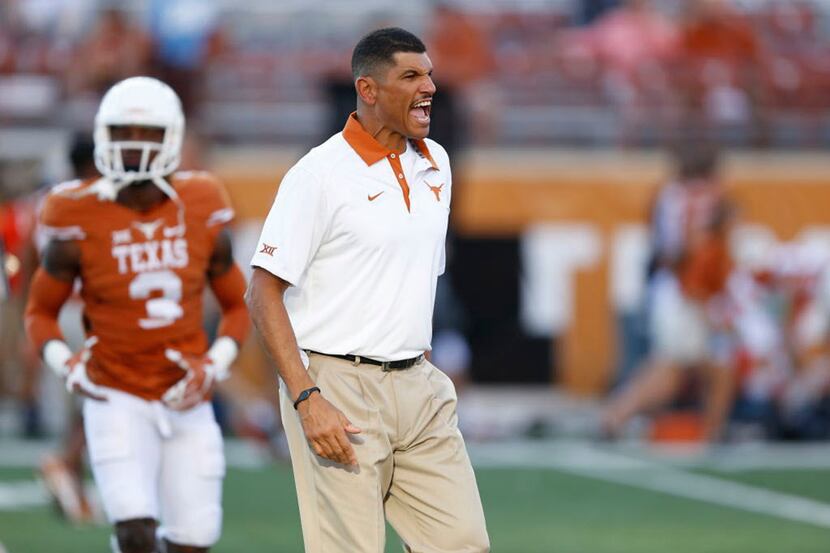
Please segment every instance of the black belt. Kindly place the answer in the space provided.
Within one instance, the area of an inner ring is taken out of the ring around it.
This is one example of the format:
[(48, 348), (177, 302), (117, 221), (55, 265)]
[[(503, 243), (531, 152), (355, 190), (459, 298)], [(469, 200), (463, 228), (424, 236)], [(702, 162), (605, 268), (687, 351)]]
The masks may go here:
[(308, 353), (317, 354), (349, 361), (356, 365), (365, 364), (380, 366), (383, 371), (402, 370), (410, 368), (417, 364), (424, 359), (424, 355), (422, 354), (412, 358), (401, 360), (384, 362), (366, 357), (351, 355), (327, 354), (311, 350), (307, 350)]

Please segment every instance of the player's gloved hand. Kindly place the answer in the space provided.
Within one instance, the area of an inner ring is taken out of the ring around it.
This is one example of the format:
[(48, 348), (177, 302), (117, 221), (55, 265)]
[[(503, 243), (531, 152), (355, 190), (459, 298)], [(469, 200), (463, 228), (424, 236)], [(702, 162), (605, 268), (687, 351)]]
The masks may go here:
[(212, 387), (216, 376), (215, 366), (206, 355), (195, 355), (185, 354), (173, 349), (166, 349), (165, 354), (167, 359), (177, 364), (179, 368), (185, 371), (185, 375), (175, 384), (166, 391), (162, 397), (162, 402), (173, 410), (187, 410), (199, 404)]
[(68, 391), (98, 401), (106, 401), (108, 396), (95, 384), (88, 378), (86, 366), (91, 356), (91, 349), (99, 340), (94, 336), (87, 339), (83, 348), (74, 354), (71, 358), (67, 360), (64, 366), (65, 374), (65, 386)]
[(206, 354), (200, 355), (184, 354), (177, 350), (169, 348), (165, 350), (166, 357), (184, 371), (185, 375), (175, 384), (166, 391), (162, 397), (162, 402), (167, 406), (176, 410), (187, 410), (199, 404), (215, 383), (222, 381), (229, 377), (229, 369), (238, 352), (238, 346), (234, 340), (226, 336), (219, 336)]

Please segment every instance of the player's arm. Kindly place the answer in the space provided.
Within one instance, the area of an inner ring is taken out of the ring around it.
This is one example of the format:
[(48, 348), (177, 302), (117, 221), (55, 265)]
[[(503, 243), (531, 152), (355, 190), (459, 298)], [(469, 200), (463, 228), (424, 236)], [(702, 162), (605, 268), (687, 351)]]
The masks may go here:
[(80, 274), (80, 247), (75, 241), (50, 240), (43, 251), (41, 265), (36, 271), (32, 280), (24, 318), (26, 331), (34, 345), (50, 368), (61, 375), (65, 369), (65, 364), (72, 356), (71, 351), (65, 342), (58, 323), (58, 315), (63, 305), (72, 294), (74, 279)]
[(162, 400), (170, 407), (179, 410), (186, 410), (200, 403), (215, 382), (225, 380), (229, 375), (229, 370), (250, 327), (250, 323), (244, 299), (246, 283), (243, 275), (233, 259), (230, 235), (223, 229), (217, 236), (206, 274), (206, 278), (221, 308), (221, 318), (216, 339), (203, 357), (190, 356), (171, 349), (166, 352), (168, 359), (178, 364), (187, 374), (165, 393)]
[(98, 340), (93, 337), (88, 339), (84, 348), (74, 354), (64, 340), (58, 322), (58, 316), (62, 307), (72, 293), (75, 278), (80, 275), (80, 246), (75, 241), (52, 240), (46, 246), (43, 252), (41, 263), (32, 280), (24, 318), (25, 327), (30, 338), (46, 364), (57, 374), (66, 380), (66, 387), (71, 392), (83, 395), (95, 400), (106, 400), (106, 395), (89, 380), (86, 374), (86, 363), (90, 357), (90, 349)]
[[(252, 318), (267, 351), (276, 364), (280, 376), (285, 383), (291, 398), (297, 398), (301, 392), (315, 386), (314, 381), (310, 378), (300, 357), (296, 337), (284, 304), (284, 293), (291, 284), (259, 267), (255, 266), (247, 296), (247, 300)], [(357, 464), (355, 453), (345, 433), (355, 434), (361, 431), (319, 393), (312, 393), (297, 409), (307, 438), (315, 453), (336, 462), (353, 465)]]
[[(230, 234), (224, 230), (218, 234), (213, 254), (210, 259), (207, 274), (210, 286), (219, 304), (221, 311), (221, 318), (217, 334), (217, 338), (207, 355), (215, 362), (219, 361), (227, 363), (226, 370), (235, 357), (250, 328), (250, 321), (244, 299), (246, 284), (243, 274), (233, 259)], [(232, 358), (227, 359), (230, 355), (232, 349)]]

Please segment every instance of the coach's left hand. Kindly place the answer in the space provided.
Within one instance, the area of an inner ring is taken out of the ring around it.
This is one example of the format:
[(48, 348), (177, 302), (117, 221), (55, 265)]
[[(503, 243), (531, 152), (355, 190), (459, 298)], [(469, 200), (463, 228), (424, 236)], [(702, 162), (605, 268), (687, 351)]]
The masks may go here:
[(356, 434), (362, 431), (351, 423), (343, 413), (329, 402), (319, 393), (315, 393), (299, 405), (298, 411), (303, 429), (307, 439), (314, 452), (319, 456), (338, 463), (355, 466), (358, 464), (356, 455), (347, 434)]

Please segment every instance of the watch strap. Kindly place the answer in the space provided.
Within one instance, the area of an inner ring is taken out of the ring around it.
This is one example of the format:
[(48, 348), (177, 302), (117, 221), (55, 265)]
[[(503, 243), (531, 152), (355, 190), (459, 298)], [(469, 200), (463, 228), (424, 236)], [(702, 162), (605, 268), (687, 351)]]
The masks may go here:
[(295, 410), (297, 410), (299, 404), (306, 400), (310, 397), (312, 393), (316, 392), (321, 393), (320, 387), (315, 386), (302, 391), (294, 402), (293, 405)]

